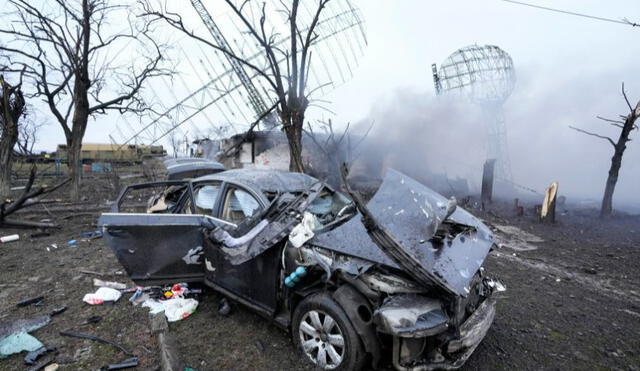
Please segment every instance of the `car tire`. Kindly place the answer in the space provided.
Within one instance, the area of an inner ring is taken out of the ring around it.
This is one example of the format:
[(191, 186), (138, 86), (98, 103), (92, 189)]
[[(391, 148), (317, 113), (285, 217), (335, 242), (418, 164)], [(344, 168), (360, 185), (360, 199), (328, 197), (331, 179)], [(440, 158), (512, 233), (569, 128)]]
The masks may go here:
[(326, 292), (312, 295), (304, 299), (296, 308), (293, 315), (292, 328), (292, 337), (295, 345), (307, 359), (322, 369), (341, 370), (361, 370), (367, 358), (360, 339), (344, 310)]

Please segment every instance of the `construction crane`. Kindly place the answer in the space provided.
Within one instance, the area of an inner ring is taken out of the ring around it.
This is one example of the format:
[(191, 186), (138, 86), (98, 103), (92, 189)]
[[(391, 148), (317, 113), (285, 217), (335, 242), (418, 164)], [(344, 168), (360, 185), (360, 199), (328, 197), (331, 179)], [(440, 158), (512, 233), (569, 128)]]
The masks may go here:
[[(191, 0), (192, 5), (213, 37), (219, 48), (229, 51), (229, 53), (223, 53), (246, 91), (247, 91), (249, 104), (256, 114), (256, 117), (259, 117), (269, 110), (269, 106), (265, 102), (264, 98), (260, 94), (258, 90), (255, 86), (239, 60), (228, 54), (233, 52), (231, 47), (207, 10), (201, 0)], [(271, 115), (265, 119), (269, 126), (275, 126), (275, 117)]]

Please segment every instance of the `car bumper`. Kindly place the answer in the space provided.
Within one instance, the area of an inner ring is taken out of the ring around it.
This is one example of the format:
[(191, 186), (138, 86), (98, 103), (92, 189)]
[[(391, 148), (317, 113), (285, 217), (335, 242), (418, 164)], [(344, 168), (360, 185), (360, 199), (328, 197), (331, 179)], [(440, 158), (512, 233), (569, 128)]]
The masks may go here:
[[(402, 362), (402, 353), (407, 351), (411, 346), (409, 342), (416, 340), (398, 337), (394, 337), (394, 348), (393, 363), (395, 368), (399, 370), (408, 370), (413, 371), (442, 369), (440, 370), (451, 370), (460, 368), (472, 354), (485, 336), (494, 320), (496, 303), (494, 298), (490, 297), (485, 299), (472, 315), (460, 326), (460, 336), (451, 340), (440, 347), (440, 352), (437, 352), (437, 356), (430, 355), (431, 361), (412, 362), (408, 365)], [(448, 356), (442, 356), (442, 352), (448, 354)]]

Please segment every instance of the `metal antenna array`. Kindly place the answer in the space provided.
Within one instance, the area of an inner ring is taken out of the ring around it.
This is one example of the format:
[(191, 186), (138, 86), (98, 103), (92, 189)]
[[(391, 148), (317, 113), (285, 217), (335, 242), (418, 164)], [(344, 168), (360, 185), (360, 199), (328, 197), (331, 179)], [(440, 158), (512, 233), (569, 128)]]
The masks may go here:
[[(191, 38), (183, 37), (175, 45), (173, 59), (178, 60), (177, 73), (172, 77), (158, 77), (148, 90), (152, 92), (158, 114), (152, 118), (145, 118), (139, 123), (130, 123), (122, 116), (111, 137), (123, 144), (130, 143), (157, 143), (173, 136), (181, 138), (185, 136), (183, 130), (188, 130), (191, 136), (220, 138), (246, 131), (249, 125), (267, 109), (275, 98), (255, 72), (247, 69), (239, 62), (225, 53), (209, 48)], [(336, 0), (327, 4), (316, 27), (316, 39), (310, 69), (309, 90), (316, 89), (321, 96), (350, 79), (367, 43), (364, 28), (364, 23), (359, 10), (351, 5), (349, 0)], [(191, 0), (194, 8), (218, 45), (257, 66), (265, 65), (265, 54), (262, 48), (244, 34), (244, 28), (233, 15), (224, 14), (214, 20), (201, 0)], [(308, 30), (314, 11), (303, 1), (299, 13), (301, 34)], [(281, 37), (274, 47), (285, 47), (291, 40), (287, 37)], [(284, 57), (278, 62), (285, 71), (287, 62)], [(277, 119), (273, 117), (265, 119), (268, 126)], [(161, 95), (154, 92), (166, 92)]]
[[(254, 85), (251, 79), (246, 72), (242, 64), (236, 59), (225, 53), (226, 58), (240, 82), (248, 94), (249, 103), (253, 108), (257, 116), (261, 115), (269, 109), (264, 100)], [(200, 0), (191, 0), (192, 5), (215, 40), (218, 46), (228, 51), (232, 52), (233, 50), (216, 24), (213, 19)]]
[(438, 72), (436, 65), (432, 64), (432, 69), (435, 89), (437, 94), (458, 94), (466, 97), (483, 108), (484, 113), (491, 121), (488, 126), (487, 158), (496, 159), (496, 167), (497, 177), (509, 183), (513, 182), (507, 142), (506, 129), (503, 111), (503, 105), (514, 89), (516, 78), (512, 58), (504, 51), (497, 46), (489, 45), (482, 46), (472, 45), (458, 50), (449, 56), (441, 65)]

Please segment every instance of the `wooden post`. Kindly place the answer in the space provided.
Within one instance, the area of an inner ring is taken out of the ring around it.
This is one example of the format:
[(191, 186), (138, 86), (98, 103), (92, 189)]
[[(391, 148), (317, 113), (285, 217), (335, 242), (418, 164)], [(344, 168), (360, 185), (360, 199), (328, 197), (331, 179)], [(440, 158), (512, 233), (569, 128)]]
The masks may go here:
[(558, 183), (554, 182), (546, 191), (540, 213), (540, 220), (544, 223), (554, 223), (555, 221), (556, 200), (557, 196)]
[(495, 159), (486, 159), (483, 169), (483, 173), (481, 193), (481, 199), (482, 209), (484, 210), (486, 205), (492, 203), (492, 195), (494, 179)]

